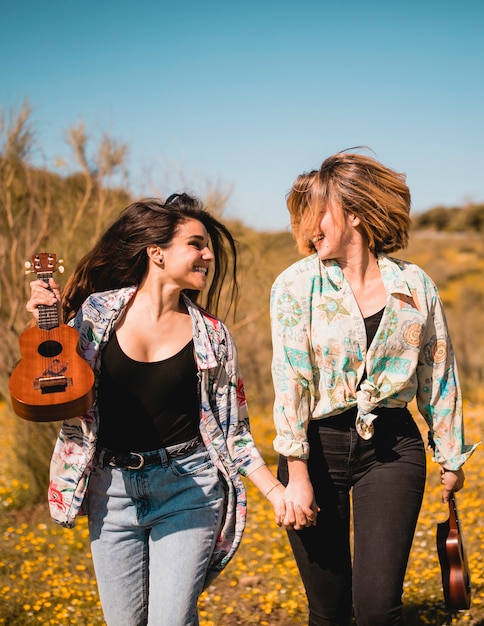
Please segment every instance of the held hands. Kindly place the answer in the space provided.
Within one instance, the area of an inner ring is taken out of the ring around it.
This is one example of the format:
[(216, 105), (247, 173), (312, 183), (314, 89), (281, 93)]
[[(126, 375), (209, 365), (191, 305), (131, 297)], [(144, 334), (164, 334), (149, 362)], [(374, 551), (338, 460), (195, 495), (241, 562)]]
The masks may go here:
[(308, 477), (303, 479), (290, 479), (284, 494), (284, 514), (281, 520), (281, 525), (288, 530), (300, 530), (303, 528), (316, 525), (317, 515), (320, 510), (315, 500), (312, 486)]
[(283, 508), (281, 511), (280, 524), (288, 530), (300, 530), (303, 528), (316, 525), (317, 515), (320, 510), (315, 500), (314, 493), (309, 474), (306, 461), (295, 457), (287, 457), (288, 465), (289, 481), (284, 494), (284, 499)]
[(460, 469), (455, 471), (447, 470), (441, 467), (440, 474), (441, 484), (443, 485), (443, 489), (442, 502), (446, 504), (449, 500), (452, 491), (458, 492), (463, 487), (465, 480), (464, 470)]
[[(319, 509), (315, 502), (311, 484), (308, 482), (309, 491), (305, 496), (296, 486), (295, 490), (295, 498), (288, 498), (288, 492), (291, 493), (292, 488), (289, 484), (286, 489), (281, 483), (276, 483), (276, 485), (265, 494), (267, 498), (271, 503), (274, 509), (276, 524), (290, 530), (299, 530), (316, 524), (316, 520)], [(310, 502), (309, 506), (306, 502)]]
[(273, 507), (275, 515), (275, 521), (278, 526), (281, 526), (285, 515), (285, 506), (284, 497), (285, 489), (283, 485), (279, 482), (277, 482), (265, 493), (265, 497), (269, 500)]
[(26, 309), (38, 320), (38, 309), (39, 305), (45, 305), (50, 306), (57, 303), (60, 304), (60, 292), (59, 285), (50, 277), (48, 286), (43, 280), (35, 280), (30, 283), (31, 291), (31, 295), (26, 305)]

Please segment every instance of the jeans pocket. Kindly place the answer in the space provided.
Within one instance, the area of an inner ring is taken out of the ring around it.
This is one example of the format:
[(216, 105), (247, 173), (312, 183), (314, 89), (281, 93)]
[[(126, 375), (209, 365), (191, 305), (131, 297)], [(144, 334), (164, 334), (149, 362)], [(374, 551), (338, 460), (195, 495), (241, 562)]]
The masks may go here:
[(216, 472), (216, 469), (210, 457), (208, 450), (204, 447), (201, 447), (187, 456), (171, 459), (170, 467), (173, 473), (178, 476), (198, 475), (207, 470), (212, 469)]

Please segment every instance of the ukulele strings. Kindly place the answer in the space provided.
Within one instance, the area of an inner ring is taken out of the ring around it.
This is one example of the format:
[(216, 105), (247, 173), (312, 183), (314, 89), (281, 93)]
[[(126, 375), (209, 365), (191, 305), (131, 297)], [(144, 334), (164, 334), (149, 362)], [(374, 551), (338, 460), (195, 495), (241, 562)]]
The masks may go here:
[[(56, 345), (61, 347), (60, 328), (58, 311), (57, 307), (57, 303), (50, 305), (42, 305), (39, 315), (42, 319), (42, 325), (40, 326), (41, 340), (44, 345), (46, 353), (43, 357), (43, 369), (41, 374), (44, 379), (53, 378), (59, 375), (60, 369), (54, 364), (61, 364), (59, 357), (60, 352), (55, 354)], [(52, 273), (46, 272), (41, 277), (44, 282), (48, 285), (50, 291), (49, 280), (52, 276)], [(48, 354), (51, 349), (52, 354)]]

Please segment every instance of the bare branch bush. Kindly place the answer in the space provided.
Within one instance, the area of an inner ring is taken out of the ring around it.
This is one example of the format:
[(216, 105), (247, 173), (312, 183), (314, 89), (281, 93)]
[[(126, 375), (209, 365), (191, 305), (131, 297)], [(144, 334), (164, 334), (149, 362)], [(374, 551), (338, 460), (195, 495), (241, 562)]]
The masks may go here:
[[(11, 372), (19, 359), (18, 336), (32, 321), (25, 308), (29, 293), (29, 279), (25, 275), (25, 262), (38, 252), (44, 251), (56, 253), (59, 259), (67, 254), (67, 270), (73, 267), (91, 245), (107, 222), (130, 202), (127, 191), (108, 188), (107, 183), (124, 165), (127, 147), (105, 134), (100, 140), (91, 160), (88, 155), (92, 143), (81, 123), (69, 130), (67, 136), (73, 152), (75, 166), (81, 171), (65, 177), (32, 166), (32, 156), (36, 143), (29, 104), (25, 103), (17, 113), (0, 112), (0, 331), (2, 338), (0, 345), (0, 396), (9, 401), (8, 382)], [(31, 479), (39, 488), (44, 486), (47, 474), (46, 470), (54, 435), (58, 428), (57, 424), (43, 424), (27, 423), (18, 419), (18, 443)]]

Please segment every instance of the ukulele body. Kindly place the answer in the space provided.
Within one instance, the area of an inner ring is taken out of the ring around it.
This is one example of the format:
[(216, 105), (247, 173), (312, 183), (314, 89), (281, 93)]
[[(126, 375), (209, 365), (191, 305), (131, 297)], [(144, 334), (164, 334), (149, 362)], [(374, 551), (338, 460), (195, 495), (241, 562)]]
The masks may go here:
[[(58, 421), (82, 415), (91, 407), (94, 401), (94, 374), (89, 365), (79, 354), (79, 336), (77, 330), (65, 324), (60, 324), (57, 305), (38, 305), (38, 327), (25, 330), (19, 337), (19, 345), (22, 357), (10, 376), (9, 385), (12, 407), (17, 415), (26, 420), (40, 422)], [(50, 289), (49, 282), (55, 270), (63, 270), (62, 261), (57, 262), (55, 253), (40, 253), (32, 256), (32, 263), (26, 263), (27, 273), (35, 272), (38, 279), (44, 281), (47, 289)]]
[(454, 494), (449, 501), (449, 519), (437, 524), (437, 548), (441, 568), (444, 599), (447, 609), (453, 611), (469, 609), (471, 605), (471, 590), (470, 575), (457, 514), (457, 509)]
[(88, 364), (78, 353), (79, 336), (77, 330), (63, 324), (51, 330), (28, 329), (21, 334), (19, 341), (22, 358), (12, 373), (9, 383), (9, 387), (13, 409), (18, 416), (26, 420), (41, 422), (61, 420), (81, 415), (91, 407), (94, 400), (94, 393), (93, 389), (94, 377), (92, 370)]

